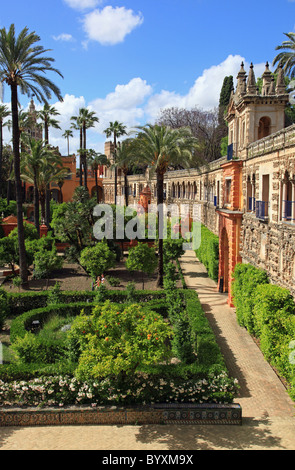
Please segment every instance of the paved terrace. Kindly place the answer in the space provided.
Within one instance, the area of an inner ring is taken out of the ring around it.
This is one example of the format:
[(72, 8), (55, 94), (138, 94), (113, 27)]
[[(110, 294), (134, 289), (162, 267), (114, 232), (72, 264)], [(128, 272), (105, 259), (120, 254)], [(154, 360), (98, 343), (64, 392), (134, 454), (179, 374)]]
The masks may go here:
[(229, 373), (238, 379), (241, 387), (240, 394), (236, 401), (243, 407), (243, 426), (206, 425), (140, 426), (84, 426), (25, 428), (0, 428), (0, 450), (143, 450), (154, 451), (185, 450), (295, 450), (295, 428), (294, 405), (278, 377), (265, 360), (259, 349), (244, 328), (238, 326), (234, 310), (226, 304), (227, 295), (217, 292), (216, 283), (208, 278), (205, 268), (196, 258), (194, 252), (187, 251), (181, 262), (188, 287), (196, 290), (225, 358)]

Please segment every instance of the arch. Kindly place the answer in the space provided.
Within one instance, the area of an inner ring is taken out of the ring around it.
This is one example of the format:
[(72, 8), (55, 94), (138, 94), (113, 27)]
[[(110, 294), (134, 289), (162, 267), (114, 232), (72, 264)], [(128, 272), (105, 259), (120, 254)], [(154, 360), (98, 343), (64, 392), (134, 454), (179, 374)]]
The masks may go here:
[(91, 198), (98, 198), (98, 201), (99, 203), (103, 201), (103, 191), (102, 187), (98, 186), (93, 186), (91, 190)]
[(268, 136), (271, 132), (271, 120), (269, 117), (265, 116), (264, 116), (260, 119), (258, 129), (258, 140)]

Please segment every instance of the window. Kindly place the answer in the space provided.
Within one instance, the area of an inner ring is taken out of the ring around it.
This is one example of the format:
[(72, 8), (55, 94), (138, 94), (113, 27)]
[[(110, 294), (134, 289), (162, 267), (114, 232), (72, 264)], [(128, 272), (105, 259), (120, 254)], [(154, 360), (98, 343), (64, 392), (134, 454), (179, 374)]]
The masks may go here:
[(286, 170), (284, 177), (282, 181), (281, 192), (281, 219), (286, 222), (290, 222), (295, 223), (295, 187), (290, 179), (290, 175)]
[(263, 220), (267, 219), (269, 215), (269, 187), (270, 189), (269, 182), (269, 175), (262, 175), (262, 200), (258, 201), (256, 201), (256, 217)]
[(231, 179), (226, 179), (225, 184), (225, 204), (230, 204), (231, 188)]
[(271, 122), (270, 118), (265, 116), (266, 117), (262, 117), (259, 122), (258, 133), (258, 139), (261, 139), (270, 135), (271, 131)]

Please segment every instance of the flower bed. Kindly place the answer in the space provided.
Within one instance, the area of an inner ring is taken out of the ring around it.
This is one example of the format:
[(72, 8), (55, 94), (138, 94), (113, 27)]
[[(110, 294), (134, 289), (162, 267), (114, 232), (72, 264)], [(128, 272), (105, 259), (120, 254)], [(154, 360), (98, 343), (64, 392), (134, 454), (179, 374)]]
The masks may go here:
[[(171, 363), (144, 364), (134, 373), (127, 375), (113, 374), (99, 378), (77, 379), (75, 372), (77, 364), (61, 359), (52, 364), (15, 364), (0, 366), (0, 403), (5, 407), (67, 406), (84, 405), (90, 406), (125, 405), (160, 403), (232, 403), (237, 391), (237, 382), (228, 376), (224, 361), (195, 292), (187, 290), (180, 294), (185, 307), (183, 313), (187, 330), (180, 333), (192, 343), (193, 357), (190, 352), (190, 361), (178, 360)], [(63, 315), (69, 313), (78, 315), (83, 307), (89, 315), (93, 307), (89, 302), (56, 305), (37, 309), (26, 313), (15, 319), (12, 326), (12, 339), (23, 338), (33, 319), (41, 320), (41, 324), (53, 311)], [(165, 317), (165, 300), (162, 293), (144, 293), (137, 293), (137, 297), (144, 301), (144, 308), (150, 308)], [(127, 299), (120, 291), (120, 300)], [(120, 308), (124, 310), (124, 302)], [(118, 300), (118, 294), (113, 296)]]
[(1, 407), (22, 406), (30, 407), (39, 406), (61, 407), (72, 405), (88, 405), (92, 406), (107, 405), (119, 405), (165, 403), (231, 403), (236, 390), (236, 382), (229, 379), (225, 372), (221, 372), (219, 375), (209, 374), (207, 378), (197, 380), (193, 378), (181, 379), (176, 377), (164, 379), (160, 377), (143, 373), (135, 376), (124, 386), (116, 383), (112, 378), (106, 378), (100, 381), (80, 382), (74, 377), (68, 376), (56, 376), (36, 378), (28, 381), (18, 381), (7, 383), (0, 381), (0, 395)]

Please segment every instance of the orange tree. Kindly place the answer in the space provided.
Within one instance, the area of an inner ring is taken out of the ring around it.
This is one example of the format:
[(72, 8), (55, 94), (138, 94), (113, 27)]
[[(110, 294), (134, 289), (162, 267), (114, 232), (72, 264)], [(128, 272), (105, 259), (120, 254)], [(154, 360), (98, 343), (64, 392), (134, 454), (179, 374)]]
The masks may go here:
[(172, 335), (171, 326), (158, 314), (137, 304), (120, 307), (107, 301), (104, 305), (97, 305), (90, 316), (86, 316), (83, 312), (75, 319), (71, 329), (68, 334), (69, 345), (70, 351), (79, 356), (76, 374), (78, 380), (97, 379), (109, 376), (117, 376), (123, 379), (139, 371), (141, 367), (159, 363), (170, 358), (171, 354), (169, 339)]

